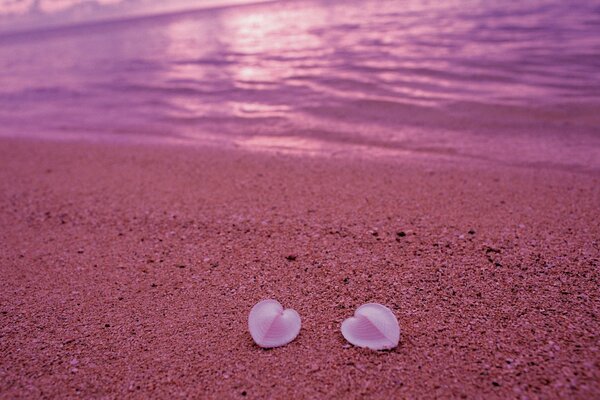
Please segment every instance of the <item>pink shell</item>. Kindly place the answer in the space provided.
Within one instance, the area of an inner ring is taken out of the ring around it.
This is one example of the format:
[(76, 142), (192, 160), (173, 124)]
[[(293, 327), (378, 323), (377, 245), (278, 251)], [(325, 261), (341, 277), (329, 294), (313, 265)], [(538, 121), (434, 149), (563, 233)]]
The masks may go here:
[(265, 348), (270, 348), (282, 346), (289, 343), (295, 339), (300, 332), (301, 324), (301, 320), (299, 315), (295, 310), (289, 309), (284, 310), (281, 304), (274, 300), (263, 300), (255, 305), (251, 310), (248, 319), (248, 325), (251, 336), (258, 346)]
[(355, 312), (354, 316), (347, 319), (343, 322), (341, 328), (342, 334), (347, 341), (356, 346), (369, 348), (375, 350), (392, 349), (398, 345), (400, 338), (400, 330), (398, 322), (392, 311), (388, 308), (380, 304), (374, 303), (371, 303), (360, 306)]

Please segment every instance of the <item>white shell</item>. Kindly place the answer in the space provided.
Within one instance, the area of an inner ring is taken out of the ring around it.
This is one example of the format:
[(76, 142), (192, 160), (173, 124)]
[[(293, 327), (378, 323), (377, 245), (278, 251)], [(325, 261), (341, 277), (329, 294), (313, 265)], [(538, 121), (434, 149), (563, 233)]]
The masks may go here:
[(301, 324), (301, 320), (299, 315), (295, 310), (289, 309), (284, 310), (281, 304), (275, 300), (263, 300), (255, 305), (251, 310), (248, 319), (248, 325), (251, 336), (257, 345), (264, 348), (270, 348), (282, 346), (289, 343), (295, 339), (300, 332)]
[(342, 334), (347, 341), (356, 346), (369, 348), (375, 350), (392, 349), (398, 345), (400, 338), (400, 330), (398, 322), (392, 311), (388, 308), (380, 304), (374, 303), (369, 303), (363, 305), (356, 310), (354, 316), (347, 319), (342, 323), (341, 328)]

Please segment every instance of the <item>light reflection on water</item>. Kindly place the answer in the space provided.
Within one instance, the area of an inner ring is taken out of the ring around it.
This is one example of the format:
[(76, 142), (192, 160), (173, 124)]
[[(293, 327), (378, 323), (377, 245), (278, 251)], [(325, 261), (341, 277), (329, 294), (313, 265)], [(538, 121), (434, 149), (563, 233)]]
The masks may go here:
[[(0, 36), (0, 133), (18, 133), (94, 135), (147, 135), (200, 140), (204, 137), (221, 137), (226, 141), (266, 145), (271, 136), (274, 148), (341, 143), (382, 148), (483, 156), (492, 145), (510, 155), (516, 154), (508, 141), (532, 137), (530, 145), (517, 148), (522, 158), (565, 163), (586, 151), (587, 160), (598, 154), (597, 110), (600, 96), (600, 8), (584, 1), (539, 0), (522, 4), (514, 2), (454, 1), (442, 2), (319, 1), (314, 0), (249, 6), (62, 29), (39, 33)], [(570, 146), (563, 145), (575, 137), (578, 142)], [(555, 145), (535, 146), (541, 140)], [(572, 133), (565, 140), (564, 129)]]

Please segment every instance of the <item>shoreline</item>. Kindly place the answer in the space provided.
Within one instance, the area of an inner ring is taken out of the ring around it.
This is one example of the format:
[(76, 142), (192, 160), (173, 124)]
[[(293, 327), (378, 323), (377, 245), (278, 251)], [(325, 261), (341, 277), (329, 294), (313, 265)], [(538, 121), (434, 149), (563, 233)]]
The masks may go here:
[[(317, 397), (505, 397), (590, 398), (600, 394), (599, 338), (597, 333), (599, 301), (599, 229), (600, 177), (596, 174), (530, 167), (506, 166), (476, 161), (374, 160), (356, 158), (290, 156), (225, 148), (45, 141), (0, 138), (0, 226), (1, 284), (0, 397), (172, 397), (201, 396), (210, 398)], [(400, 322), (401, 344), (396, 350), (378, 353), (346, 346), (338, 325), (363, 303), (374, 301), (390, 306)], [(265, 351), (254, 345), (246, 329), (246, 317), (253, 303), (271, 297), (300, 312), (303, 324), (299, 338), (283, 348)]]
[[(107, 135), (102, 134), (83, 136), (79, 133), (62, 134), (54, 132), (49, 136), (34, 135), (28, 136), (8, 135), (0, 132), (0, 141), (15, 142), (57, 144), (61, 143), (79, 146), (98, 146), (148, 149), (152, 151), (162, 148), (174, 150), (193, 151), (214, 151), (233, 152), (280, 157), (317, 158), (325, 160), (329, 159), (389, 164), (413, 164), (434, 165), (447, 164), (451, 167), (466, 165), (471, 166), (476, 165), (480, 168), (506, 168), (559, 171), (594, 176), (600, 176), (600, 165), (593, 156), (598, 152), (595, 141), (589, 142), (592, 133), (588, 132), (585, 139), (567, 155), (556, 156), (564, 149), (553, 137), (547, 138), (552, 144), (538, 150), (536, 144), (539, 138), (525, 138), (522, 134), (516, 139), (508, 135), (503, 142), (483, 136), (482, 144), (477, 147), (473, 146), (475, 135), (465, 132), (447, 132), (457, 136), (453, 140), (464, 141), (463, 145), (455, 148), (405, 144), (392, 141), (370, 142), (363, 138), (340, 138), (335, 140), (310, 136), (294, 135), (252, 135), (235, 137), (204, 133), (198, 136), (140, 135), (133, 134)], [(503, 152), (493, 156), (488, 155), (502, 147), (509, 148)], [(588, 145), (587, 151), (579, 151)], [(490, 148), (487, 157), (484, 150)], [(567, 163), (575, 158), (577, 162)], [(465, 135), (473, 136), (466, 140)], [(453, 141), (449, 138), (444, 139), (448, 142)], [(509, 145), (514, 139), (516, 144)]]

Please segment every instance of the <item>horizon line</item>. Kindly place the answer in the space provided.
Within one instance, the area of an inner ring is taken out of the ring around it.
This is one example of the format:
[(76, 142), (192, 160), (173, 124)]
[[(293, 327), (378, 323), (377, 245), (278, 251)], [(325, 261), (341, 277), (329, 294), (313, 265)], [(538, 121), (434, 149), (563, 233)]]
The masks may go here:
[(174, 11), (157, 12), (153, 13), (136, 15), (135, 14), (122, 17), (114, 17), (102, 18), (63, 24), (52, 24), (44, 26), (12, 30), (0, 30), (0, 45), (7, 41), (35, 39), (44, 34), (50, 34), (43, 38), (49, 38), (63, 35), (70, 32), (82, 30), (88, 30), (92, 32), (97, 29), (109, 25), (121, 25), (134, 22), (136, 23), (150, 21), (175, 19), (204, 12), (209, 12), (218, 11), (231, 8), (253, 6), (261, 4), (280, 2), (287, 2), (291, 0), (249, 0), (248, 2), (219, 5), (212, 5), (205, 7), (192, 7)]

